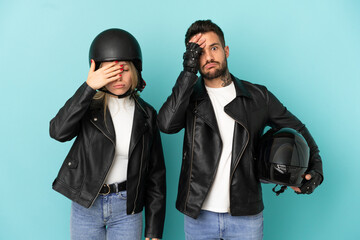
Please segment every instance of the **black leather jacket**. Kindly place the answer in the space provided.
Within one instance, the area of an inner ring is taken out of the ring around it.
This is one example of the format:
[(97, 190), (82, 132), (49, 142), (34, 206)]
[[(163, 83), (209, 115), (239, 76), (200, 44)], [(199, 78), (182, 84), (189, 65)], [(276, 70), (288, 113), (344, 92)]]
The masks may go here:
[[(214, 180), (222, 150), (222, 142), (213, 108), (202, 79), (197, 80), (197, 76), (189, 72), (182, 72), (178, 78), (170, 96), (159, 111), (158, 122), (160, 130), (166, 133), (175, 133), (185, 128), (182, 165), (179, 182), (176, 206), (179, 211), (191, 217), (196, 218)], [(289, 127), (297, 130), (305, 137), (310, 147), (311, 157), (309, 167), (322, 175), (322, 163), (317, 145), (304, 125), (281, 104), (276, 97), (267, 90), (264, 86), (252, 84), (238, 79), (232, 76), (236, 91), (236, 98), (224, 107), (224, 111), (235, 120), (235, 126), (233, 140), (230, 178), (230, 207), (229, 211), (231, 215), (253, 215), (263, 211), (263, 205), (261, 185), (256, 175), (255, 166), (255, 151), (258, 142), (266, 126), (277, 127)]]
[[(84, 83), (59, 111), (57, 115), (50, 121), (50, 136), (59, 141), (64, 142), (76, 138), (53, 184), (53, 189), (85, 207), (89, 208), (95, 200), (105, 180), (113, 161), (115, 152), (115, 132), (110, 113), (108, 108), (106, 114), (106, 124), (104, 120), (104, 110), (102, 101), (96, 101), (92, 99), (96, 91)], [(145, 205), (146, 226), (145, 233), (147, 237), (162, 237), (165, 214), (165, 208), (166, 186), (164, 158), (159, 131), (156, 122), (156, 112), (152, 107), (139, 97), (135, 99), (135, 107), (133, 125), (130, 142), (127, 175), (127, 214), (140, 213)]]

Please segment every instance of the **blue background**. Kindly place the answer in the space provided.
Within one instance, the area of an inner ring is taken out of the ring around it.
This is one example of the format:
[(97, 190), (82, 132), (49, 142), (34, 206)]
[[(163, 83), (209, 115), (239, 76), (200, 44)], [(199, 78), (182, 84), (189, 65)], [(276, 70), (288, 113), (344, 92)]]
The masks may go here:
[[(359, 163), (360, 71), (360, 0), (313, 0), (297, 1), (293, 0), (201, 1), (98, 1), (0, 0), (0, 73), (2, 92), (1, 101), (1, 156), (0, 179), (1, 192), (0, 205), (0, 239), (69, 239), (70, 200), (52, 190), (51, 185), (72, 143), (59, 143), (50, 138), (48, 132), (49, 122), (63, 104), (87, 78), (88, 67), (88, 50), (91, 42), (96, 35), (107, 28), (116, 27), (128, 30), (138, 39), (142, 48), (144, 61), (143, 75), (148, 84), (142, 96), (158, 110), (168, 95), (182, 67), (182, 58), (185, 32), (192, 22), (199, 19), (211, 19), (224, 30), (226, 42), (230, 47), (229, 68), (234, 75), (252, 82), (265, 85), (296, 115), (305, 123), (318, 143), (324, 163), (325, 182), (311, 196), (297, 195), (289, 190), (277, 198), (271, 191), (271, 185), (263, 187), (265, 206), (265, 239), (360, 239), (359, 215), (360, 211), (358, 179)], [(168, 187), (167, 210), (164, 239), (184, 239), (182, 214), (175, 210), (175, 203), (180, 165), (183, 132), (175, 135), (162, 135), (166, 160)]]

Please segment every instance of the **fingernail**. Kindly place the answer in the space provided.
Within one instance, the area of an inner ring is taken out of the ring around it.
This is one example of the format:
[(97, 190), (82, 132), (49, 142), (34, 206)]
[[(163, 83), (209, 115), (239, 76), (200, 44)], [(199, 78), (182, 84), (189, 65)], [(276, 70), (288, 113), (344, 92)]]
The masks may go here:
[(120, 77), (123, 75), (119, 74)]
[(120, 71), (123, 71), (123, 68), (120, 68)]
[(120, 67), (123, 67), (123, 65), (120, 65)]

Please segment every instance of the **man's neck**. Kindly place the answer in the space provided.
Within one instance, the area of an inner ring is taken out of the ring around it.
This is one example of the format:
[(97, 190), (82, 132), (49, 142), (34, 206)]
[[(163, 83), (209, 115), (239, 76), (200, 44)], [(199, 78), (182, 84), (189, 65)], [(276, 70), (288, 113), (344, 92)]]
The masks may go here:
[(214, 79), (209, 80), (205, 78), (204, 77), (204, 82), (207, 87), (216, 88), (226, 87), (226, 86), (230, 85), (232, 81), (231, 76), (228, 69), (224, 75)]

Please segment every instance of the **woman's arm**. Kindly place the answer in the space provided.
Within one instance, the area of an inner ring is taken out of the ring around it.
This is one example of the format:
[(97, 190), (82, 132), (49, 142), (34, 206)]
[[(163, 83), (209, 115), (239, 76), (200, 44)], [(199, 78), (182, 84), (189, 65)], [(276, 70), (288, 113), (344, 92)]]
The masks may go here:
[(159, 129), (158, 128), (156, 122), (156, 112), (154, 111), (152, 122), (153, 130), (153, 142), (151, 148), (151, 155), (149, 159), (148, 171), (146, 185), (145, 208), (145, 234), (146, 238), (150, 238), (154, 239), (158, 238), (162, 238), (163, 229), (165, 216), (166, 202), (166, 173), (163, 152)]

